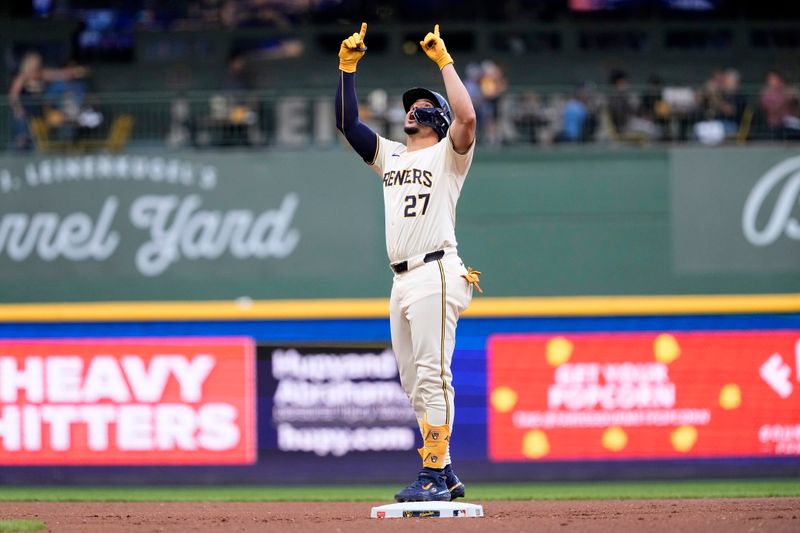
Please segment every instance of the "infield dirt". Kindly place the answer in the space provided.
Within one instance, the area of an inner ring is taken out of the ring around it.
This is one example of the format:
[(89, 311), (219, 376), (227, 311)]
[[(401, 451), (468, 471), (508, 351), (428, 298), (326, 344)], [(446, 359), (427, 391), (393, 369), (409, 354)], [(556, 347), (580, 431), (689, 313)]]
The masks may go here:
[(643, 531), (770, 532), (800, 532), (800, 498), (754, 498), (744, 499), (541, 501), (481, 501), (487, 515), (483, 518), (447, 519), (370, 519), (369, 513), (372, 506), (387, 503), (343, 502), (298, 502), (276, 503), (199, 502), (195, 503), (0, 502), (0, 518), (23, 518), (43, 520), (52, 532), (108, 533), (127, 532), (255, 532), (274, 531), (363, 533), (373, 531), (453, 531), (453, 520), (458, 520), (458, 531), (512, 531), (561, 532), (569, 530), (622, 533)]

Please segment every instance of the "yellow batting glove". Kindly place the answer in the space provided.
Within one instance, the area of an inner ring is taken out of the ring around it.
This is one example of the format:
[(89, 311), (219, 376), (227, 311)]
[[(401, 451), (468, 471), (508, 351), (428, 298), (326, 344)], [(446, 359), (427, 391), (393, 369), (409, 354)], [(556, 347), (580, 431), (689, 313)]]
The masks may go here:
[(367, 48), (364, 44), (364, 39), (367, 27), (367, 23), (362, 23), (361, 28), (359, 33), (354, 33), (350, 36), (342, 41), (338, 56), (340, 60), (339, 69), (348, 73), (355, 73), (357, 62), (363, 57)]
[(444, 42), (440, 37), (439, 32), (439, 25), (436, 24), (433, 33), (429, 32), (420, 43), (425, 54), (439, 66), (440, 70), (449, 64), (453, 64), (454, 62), (451, 56), (447, 51)]

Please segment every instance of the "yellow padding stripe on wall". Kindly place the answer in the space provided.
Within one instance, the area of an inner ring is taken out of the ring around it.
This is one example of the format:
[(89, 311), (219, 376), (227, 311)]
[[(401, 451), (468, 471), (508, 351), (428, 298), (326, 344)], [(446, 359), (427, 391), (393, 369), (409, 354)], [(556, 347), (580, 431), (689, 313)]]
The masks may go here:
[[(65, 322), (223, 320), (388, 318), (388, 299), (323, 299), (317, 300), (265, 300), (150, 302), (111, 302), (20, 304), (0, 304), (0, 322)], [(759, 313), (800, 313), (800, 294), (755, 295), (657, 296), (618, 296), (495, 298), (475, 298), (464, 316), (475, 317), (579, 316), (659, 315)]]

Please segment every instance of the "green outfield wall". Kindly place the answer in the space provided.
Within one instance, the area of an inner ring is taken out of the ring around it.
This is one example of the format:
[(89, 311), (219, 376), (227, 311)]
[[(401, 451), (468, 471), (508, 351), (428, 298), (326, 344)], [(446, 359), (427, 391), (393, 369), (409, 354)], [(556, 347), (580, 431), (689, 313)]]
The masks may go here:
[[(383, 239), (382, 190), (376, 175), (351, 152), (337, 148), (326, 151), (164, 152), (116, 155), (0, 157), (0, 301), (4, 303), (157, 300), (356, 298), (386, 297), (391, 283)], [(464, 262), (484, 272), (482, 285), (490, 296), (725, 294), (800, 293), (800, 162), (797, 150), (774, 146), (738, 148), (496, 150), (479, 149), (459, 203), (457, 233)]]

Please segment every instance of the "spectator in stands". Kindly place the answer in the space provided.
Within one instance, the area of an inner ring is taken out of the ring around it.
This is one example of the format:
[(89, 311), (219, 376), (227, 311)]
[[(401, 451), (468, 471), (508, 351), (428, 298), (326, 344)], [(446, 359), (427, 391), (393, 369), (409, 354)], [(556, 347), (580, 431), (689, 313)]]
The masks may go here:
[(188, 18), (189, 14), (188, 10), (190, 3), (182, 1), (176, 2), (161, 2), (155, 0), (145, 3), (139, 17), (138, 23), (140, 28), (150, 30), (157, 30), (161, 31), (168, 30), (177, 22)]
[[(76, 143), (83, 137), (91, 136), (102, 123), (102, 114), (89, 105), (87, 100), (88, 84), (86, 78), (68, 78), (55, 80), (47, 86), (44, 96), (44, 119), (53, 136), (59, 140)], [(71, 61), (66, 65), (66, 69), (72, 69), (80, 67), (76, 62)]]
[(260, 144), (261, 140), (261, 134), (258, 125), (257, 103), (255, 99), (249, 92), (251, 85), (245, 71), (247, 62), (243, 54), (233, 54), (228, 60), (227, 71), (222, 84), (225, 112), (223, 122), (227, 122), (226, 127), (231, 135), (229, 140), (233, 141), (238, 132), (243, 132), (247, 143), (251, 145)]
[(483, 130), (486, 111), (486, 105), (481, 86), (481, 80), (483, 76), (483, 70), (480, 64), (476, 63), (469, 63), (466, 68), (466, 74), (464, 77), (464, 85), (470, 97), (476, 113), (477, 124), (476, 129), (478, 141), (483, 143)]
[(792, 96), (790, 91), (786, 85), (785, 80), (782, 74), (774, 70), (768, 72), (765, 78), (765, 82), (760, 94), (759, 102), (770, 137), (780, 136), (782, 132), (784, 118), (788, 113), (790, 101)]
[(186, 7), (186, 13), (185, 18), (179, 20), (173, 25), (173, 29), (185, 30), (186, 29), (211, 29), (219, 23), (219, 12), (221, 5), (221, 0), (188, 0)]
[(9, 91), (9, 100), (14, 119), (13, 142), (15, 149), (23, 150), (31, 148), (31, 140), (28, 121), (43, 115), (43, 98), (50, 83), (58, 81), (66, 81), (87, 76), (88, 70), (84, 67), (75, 65), (57, 69), (43, 67), (41, 55), (36, 51), (28, 51), (22, 57), (19, 70), (12, 82)]
[(502, 130), (500, 122), (500, 108), (501, 100), (507, 89), (507, 82), (502, 70), (497, 64), (490, 60), (486, 60), (482, 62), (483, 75), (480, 82), (481, 91), (486, 104), (485, 126), (484, 130), (485, 134), (485, 139), (488, 144), (496, 146), (502, 144)]
[(782, 138), (789, 140), (800, 140), (800, 99), (795, 93), (789, 100), (787, 108), (787, 112), (784, 116), (783, 121), (783, 133)]
[(730, 133), (735, 134), (739, 131), (743, 118), (748, 106), (747, 98), (741, 93), (740, 86), (740, 74), (738, 70), (731, 68), (725, 70), (723, 81), (722, 94), (722, 99), (724, 103), (722, 109), (723, 115), (723, 119), (729, 123), (730, 127)]
[(664, 99), (663, 95), (664, 89), (664, 83), (662, 78), (657, 75), (653, 75), (648, 78), (647, 85), (642, 96), (641, 106), (639, 112), (640, 117), (651, 124), (654, 129), (655, 137), (651, 140), (663, 140), (669, 128), (670, 114), (669, 106)]
[(634, 116), (638, 105), (638, 98), (632, 90), (628, 76), (623, 70), (614, 70), (610, 75), (609, 81), (611, 86), (607, 99), (607, 103), (610, 120), (617, 137), (623, 140), (628, 135), (630, 122)]
[(300, 22), (304, 14), (309, 10), (310, 6), (307, 0), (224, 0), (219, 9), (219, 21), (225, 28), (271, 26), (285, 29)]
[(192, 120), (189, 100), (185, 96), (181, 94), (171, 102), (170, 109), (170, 125), (166, 141), (169, 148), (174, 149), (178, 149), (190, 144), (192, 137)]
[(249, 25), (267, 25), (284, 28), (288, 28), (302, 22), (315, 3), (308, 0), (248, 0), (247, 3), (252, 11), (252, 15), (249, 21)]
[(244, 13), (239, 8), (235, 0), (225, 0), (219, 8), (219, 22), (226, 28), (233, 28), (238, 27), (241, 22), (242, 22)]
[(563, 107), (562, 118), (562, 129), (555, 139), (556, 142), (585, 142), (589, 140), (594, 131), (594, 120), (590, 112), (590, 92), (587, 84), (582, 84), (575, 91)]
[(519, 96), (514, 107), (514, 117), (513, 121), (516, 134), (516, 139), (531, 143), (546, 142), (551, 139), (542, 139), (543, 129), (548, 123), (548, 119), (544, 115), (539, 95), (530, 89)]
[(560, 93), (552, 93), (546, 98), (540, 99), (538, 103), (538, 112), (541, 122), (536, 132), (536, 136), (537, 140), (540, 144), (547, 145), (554, 143), (563, 129), (563, 111), (567, 101), (569, 98)]
[(739, 92), (740, 76), (738, 71), (734, 69), (727, 69), (717, 74), (715, 73), (713, 84), (709, 82), (707, 89), (701, 96), (701, 109), (704, 120), (718, 122), (726, 136), (735, 135), (739, 128), (743, 114), (747, 106), (746, 98)]
[[(170, 5), (170, 24), (173, 29), (187, 29), (212, 28), (220, 26), (231, 29), (235, 28), (269, 26), (285, 29), (301, 24), (312, 11), (323, 10), (331, 6), (307, 0), (190, 0), (186, 2), (160, 2)], [(164, 16), (161, 12), (167, 10), (160, 6), (147, 12), (147, 20), (158, 20)], [(171, 4), (180, 4), (180, 7), (172, 7)], [(172, 13), (178, 12), (177, 16)]]
[(717, 67), (712, 70), (702, 87), (698, 90), (696, 94), (699, 106), (702, 107), (704, 102), (715, 99), (722, 90), (725, 74), (724, 69)]
[(732, 138), (738, 133), (747, 105), (747, 101), (740, 91), (740, 76), (738, 71), (734, 69), (727, 69), (723, 71), (716, 71), (705, 87), (700, 97), (702, 119), (694, 127), (695, 138), (706, 144), (717, 144), (727, 138)]
[(249, 81), (245, 73), (246, 61), (244, 55), (235, 52), (229, 58), (227, 64), (227, 70), (221, 85), (221, 92), (214, 95), (209, 99), (210, 115), (199, 121), (198, 130), (198, 143), (202, 145), (239, 145), (244, 144), (255, 145), (263, 143), (263, 135), (260, 130), (257, 109), (257, 100), (248, 92), (251, 88)]
[(244, 56), (240, 53), (234, 53), (227, 59), (227, 69), (222, 81), (222, 90), (235, 99), (239, 97), (241, 93), (246, 91), (249, 85), (246, 79), (245, 74), (246, 61)]

